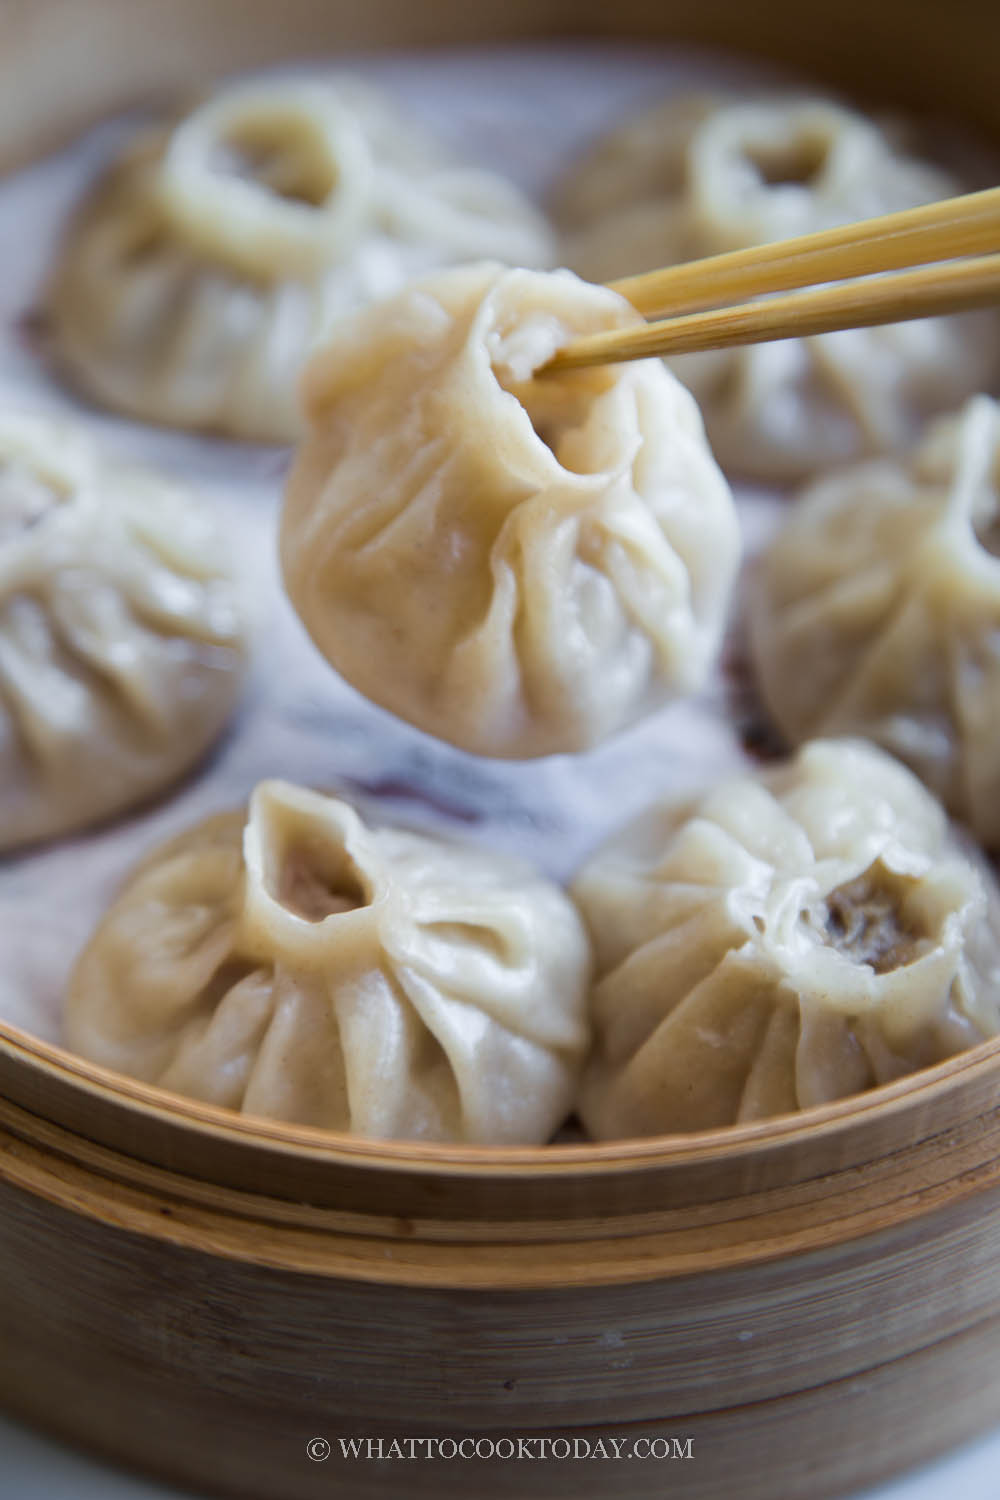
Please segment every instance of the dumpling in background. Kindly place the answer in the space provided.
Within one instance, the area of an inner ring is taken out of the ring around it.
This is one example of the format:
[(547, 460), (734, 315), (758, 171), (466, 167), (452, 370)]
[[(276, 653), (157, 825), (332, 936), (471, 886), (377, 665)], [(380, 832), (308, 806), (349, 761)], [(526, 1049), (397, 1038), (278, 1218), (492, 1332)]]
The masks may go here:
[(300, 428), (295, 380), (316, 334), (359, 305), (389, 295), (420, 271), (486, 254), (528, 265), (550, 264), (552, 253), (548, 227), (517, 190), (494, 174), (457, 166), (362, 84), (346, 79), (330, 84), (296, 82), (241, 84), (222, 91), (170, 130), (143, 131), (87, 199), (65, 238), (47, 298), (54, 358), (83, 391), (116, 410), (153, 421), (266, 441), (291, 442)]
[(874, 462), (832, 475), (807, 491), (758, 565), (749, 594), (753, 660), (765, 701), (780, 728), (794, 743), (816, 734), (858, 732), (882, 744), (909, 764), (987, 846), (1000, 846), (1000, 406), (980, 395), (958, 416), (939, 421), (905, 462)]
[(568, 1113), (589, 1036), (585, 1010), (590, 951), (579, 918), (565, 894), (520, 862), (415, 833), (366, 827), (347, 803), (280, 782), (264, 782), (251, 797), (249, 812), (214, 817), (154, 853), (128, 881), (79, 960), (70, 985), (65, 1022), (66, 1045), (93, 1061), (201, 1100), (258, 1115), (366, 1136), (489, 1144), (545, 1143)]
[(658, 803), (596, 853), (571, 887), (595, 943), (596, 981), (592, 1003), (597, 1042), (581, 1088), (579, 1111), (586, 1127), (598, 1139), (693, 1131), (760, 1119), (843, 1098), (946, 1058), (1000, 1032), (1000, 890), (990, 869), (957, 840), (940, 806), (905, 767), (861, 741), (815, 741), (779, 769), (726, 782), (700, 799)]
[(198, 760), (221, 733), (240, 691), (246, 653), (241, 612), (220, 539), (199, 499), (164, 477), (107, 462), (82, 430), (38, 416), (0, 413), (0, 849), (91, 825), (160, 791)]
[[(905, 155), (882, 130), (859, 114), (820, 99), (775, 97), (736, 103), (697, 95), (669, 102), (615, 133), (579, 164), (562, 184), (555, 209), (564, 229), (563, 258), (581, 274), (597, 282), (815, 231), (945, 198), (963, 190), (951, 175)], [(905, 447), (927, 416), (945, 411), (988, 383), (1000, 365), (997, 318), (991, 313), (979, 313), (675, 357), (669, 364), (698, 398), (715, 455), (727, 470), (764, 480), (793, 481), (830, 465)]]
[(322, 653), (357, 689), (415, 726), (474, 753), (517, 759), (585, 749), (704, 681), (718, 649), (738, 559), (739, 539), (731, 494), (709, 451), (696, 404), (658, 360), (534, 377), (534, 372), (572, 335), (625, 326), (640, 318), (621, 298), (565, 272), (540, 273), (482, 264), (430, 277), (346, 325), (310, 362), (303, 384), (310, 428), (290, 477), (281, 526), (282, 563), (288, 593)]

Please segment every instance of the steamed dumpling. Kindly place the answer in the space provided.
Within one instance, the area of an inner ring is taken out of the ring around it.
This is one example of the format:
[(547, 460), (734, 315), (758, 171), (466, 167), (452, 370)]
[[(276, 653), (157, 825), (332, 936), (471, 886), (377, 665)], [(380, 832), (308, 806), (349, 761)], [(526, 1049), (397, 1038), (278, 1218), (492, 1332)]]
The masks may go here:
[(544, 222), (513, 187), (491, 173), (457, 167), (362, 85), (348, 78), (335, 84), (294, 82), (241, 84), (220, 92), (170, 130), (145, 131), (128, 148), (85, 203), (64, 243), (48, 299), (55, 358), (86, 393), (114, 408), (149, 420), (261, 440), (290, 442), (300, 430), (295, 378), (318, 332), (355, 307), (393, 292), (418, 272), (486, 253), (517, 263), (548, 264), (552, 249)]
[(241, 612), (220, 539), (199, 500), (162, 476), (107, 462), (83, 431), (42, 417), (0, 413), (0, 849), (91, 825), (158, 792), (199, 759), (222, 731), (240, 691), (245, 655)]
[(862, 741), (815, 741), (781, 768), (728, 781), (699, 799), (658, 803), (596, 853), (571, 888), (593, 938), (597, 978), (592, 998), (596, 1043), (581, 1089), (579, 1112), (597, 1139), (692, 1131), (764, 1118), (840, 1099), (946, 1058), (1000, 1032), (1000, 890), (991, 871), (957, 840), (939, 804), (903, 766)]
[[(904, 155), (880, 128), (856, 113), (820, 99), (777, 97), (737, 102), (698, 96), (669, 102), (615, 133), (578, 166), (563, 183), (557, 208), (565, 230), (563, 257), (579, 273), (600, 282), (659, 267), (820, 230), (948, 197), (963, 190), (951, 175)], [(832, 464), (907, 446), (926, 416), (947, 410), (985, 384), (1000, 365), (997, 319), (986, 313), (905, 323), (676, 357), (669, 364), (698, 398), (715, 453), (727, 470), (767, 480), (794, 480)]]
[(588, 1036), (585, 1004), (590, 955), (580, 921), (565, 894), (520, 862), (415, 833), (366, 826), (345, 802), (278, 782), (264, 782), (251, 797), (249, 811), (210, 819), (153, 854), (130, 878), (77, 963), (66, 1004), (66, 1044), (91, 1060), (192, 1097), (248, 1113), (361, 1135), (488, 1144), (546, 1142), (569, 1111)]
[(751, 636), (755, 666), (765, 701), (783, 732), (795, 743), (816, 734), (861, 733), (896, 753), (990, 848), (1000, 846), (1000, 406), (981, 395), (958, 416), (939, 421), (905, 461), (874, 462), (835, 474), (813, 486), (801, 499), (759, 565), (751, 593)]
[(522, 758), (587, 748), (704, 681), (718, 649), (738, 557), (738, 534), (731, 494), (709, 451), (696, 404), (658, 360), (533, 378), (536, 370), (572, 335), (628, 325), (639, 317), (621, 298), (565, 272), (539, 273), (480, 264), (431, 277), (354, 320), (312, 358), (303, 383), (310, 430), (290, 476), (280, 533), (286, 589), (327, 660), (368, 697), (431, 734), (482, 755)]

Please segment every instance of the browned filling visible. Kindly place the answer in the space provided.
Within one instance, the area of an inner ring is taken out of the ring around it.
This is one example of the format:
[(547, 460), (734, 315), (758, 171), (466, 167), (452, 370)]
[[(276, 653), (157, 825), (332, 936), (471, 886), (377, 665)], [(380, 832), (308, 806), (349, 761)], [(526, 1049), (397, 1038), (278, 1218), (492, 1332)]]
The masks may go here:
[(308, 161), (303, 153), (287, 142), (273, 140), (255, 132), (234, 130), (230, 135), (216, 144), (212, 156), (212, 166), (219, 174), (236, 176), (257, 183), (282, 199), (317, 207), (329, 197), (335, 185), (335, 178), (332, 170), (320, 170), (316, 163)]
[(776, 145), (749, 142), (744, 151), (745, 157), (767, 186), (797, 185), (808, 186), (819, 176), (828, 159), (829, 151), (828, 143), (823, 137), (805, 135), (789, 142)]
[(894, 876), (877, 864), (852, 881), (832, 890), (825, 900), (807, 914), (809, 924), (824, 942), (857, 963), (869, 965), (878, 974), (888, 973), (911, 962), (915, 956), (918, 942), (926, 935), (906, 918), (902, 909), (900, 880), (894, 890)]
[(14, 461), (0, 459), (0, 544), (11, 541), (40, 523), (50, 511), (67, 498), (67, 491), (60, 488), (56, 481), (47, 479), (25, 464)]
[(317, 841), (314, 845), (307, 842), (296, 843), (287, 850), (282, 861), (277, 898), (289, 911), (309, 922), (319, 922), (332, 915), (358, 909), (368, 903), (368, 897), (359, 875), (346, 852), (328, 848)]

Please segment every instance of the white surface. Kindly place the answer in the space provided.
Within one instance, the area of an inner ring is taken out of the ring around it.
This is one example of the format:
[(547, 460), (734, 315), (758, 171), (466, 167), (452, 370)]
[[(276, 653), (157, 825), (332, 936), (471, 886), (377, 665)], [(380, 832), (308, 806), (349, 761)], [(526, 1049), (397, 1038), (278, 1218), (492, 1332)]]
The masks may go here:
[[(84, 1458), (0, 1417), (0, 1495), (6, 1500), (191, 1500), (191, 1494), (135, 1479)], [(1000, 1428), (981, 1441), (966, 1445), (949, 1456), (898, 1481), (853, 1495), (849, 1500), (996, 1500), (1000, 1492)], [(684, 1486), (674, 1475), (672, 1491), (682, 1498)], [(469, 1476), (474, 1488), (474, 1465), (469, 1467)]]

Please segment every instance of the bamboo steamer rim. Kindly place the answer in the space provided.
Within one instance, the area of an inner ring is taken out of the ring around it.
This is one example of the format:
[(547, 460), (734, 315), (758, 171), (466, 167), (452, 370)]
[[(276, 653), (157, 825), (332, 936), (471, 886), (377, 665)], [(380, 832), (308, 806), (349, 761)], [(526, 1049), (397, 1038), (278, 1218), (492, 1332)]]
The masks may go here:
[[(97, 1065), (0, 1021), (0, 1056), (25, 1066), (40, 1086), (53, 1077), (89, 1099), (126, 1106), (143, 1119), (235, 1143), (263, 1145), (320, 1162), (351, 1164), (376, 1169), (461, 1176), (471, 1172), (493, 1176), (556, 1177), (604, 1170), (626, 1172), (652, 1165), (712, 1163), (787, 1143), (807, 1145), (837, 1134), (853, 1125), (905, 1115), (914, 1103), (941, 1104), (963, 1086), (995, 1076), (1000, 1097), (1000, 1035), (936, 1064), (844, 1099), (767, 1119), (683, 1134), (584, 1143), (535, 1146), (480, 1146), (370, 1138), (248, 1115), (183, 1096)], [(37, 1092), (37, 1113), (45, 1115), (41, 1091)]]
[(799, 1257), (864, 1254), (862, 1244), (919, 1234), (918, 1221), (974, 1213), (977, 1200), (1000, 1201), (1000, 1038), (867, 1094), (801, 1113), (697, 1134), (563, 1147), (487, 1148), (373, 1140), (250, 1117), (185, 1098), (94, 1066), (52, 1045), (0, 1023), (0, 1180), (38, 1203), (162, 1247), (324, 1279), (410, 1288), (547, 1294), (747, 1271), (782, 1275)]

